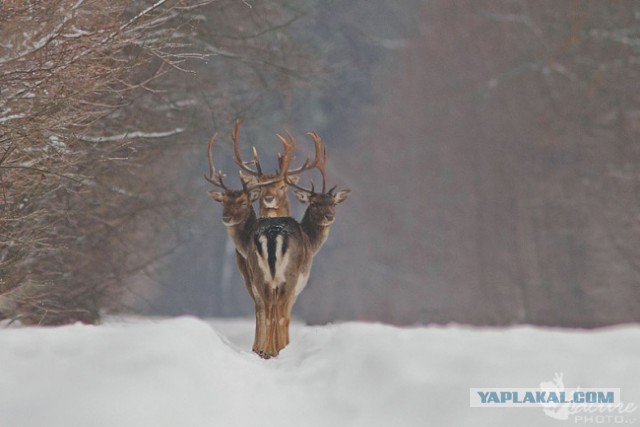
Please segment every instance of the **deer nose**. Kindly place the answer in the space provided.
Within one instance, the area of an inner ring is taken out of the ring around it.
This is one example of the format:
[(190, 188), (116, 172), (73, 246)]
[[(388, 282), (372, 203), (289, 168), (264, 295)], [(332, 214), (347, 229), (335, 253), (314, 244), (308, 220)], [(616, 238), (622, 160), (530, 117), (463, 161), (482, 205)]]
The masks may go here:
[(231, 221), (232, 217), (231, 215), (223, 215), (223, 218), (222, 219), (224, 223), (227, 223)]
[(324, 217), (326, 221), (333, 221), (334, 219), (334, 214), (325, 214)]
[(268, 203), (272, 203), (274, 201), (275, 197), (273, 196), (264, 196), (264, 201)]

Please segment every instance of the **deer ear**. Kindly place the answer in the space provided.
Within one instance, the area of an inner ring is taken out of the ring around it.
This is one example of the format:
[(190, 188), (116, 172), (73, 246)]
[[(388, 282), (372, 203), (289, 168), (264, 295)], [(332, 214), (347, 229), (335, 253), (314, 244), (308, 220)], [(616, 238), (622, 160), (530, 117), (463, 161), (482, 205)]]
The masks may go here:
[(286, 181), (291, 184), (297, 184), (299, 180), (299, 176), (291, 176), (286, 178)]
[(260, 193), (259, 189), (256, 189), (249, 192), (249, 198), (251, 203), (252, 203), (259, 199), (260, 195)]
[(248, 186), (256, 185), (258, 183), (257, 178), (251, 175), (247, 175), (243, 174), (240, 170), (239, 174), (241, 180)]
[(301, 190), (295, 190), (293, 191), (296, 198), (302, 203), (309, 203), (309, 193), (306, 192)]
[(212, 190), (208, 190), (208, 192), (212, 199), (218, 202), (223, 202), (224, 198), (224, 194), (220, 192)]
[(338, 204), (346, 200), (349, 195), (350, 195), (351, 191), (350, 189), (346, 189), (338, 192), (334, 197), (334, 201), (337, 205)]

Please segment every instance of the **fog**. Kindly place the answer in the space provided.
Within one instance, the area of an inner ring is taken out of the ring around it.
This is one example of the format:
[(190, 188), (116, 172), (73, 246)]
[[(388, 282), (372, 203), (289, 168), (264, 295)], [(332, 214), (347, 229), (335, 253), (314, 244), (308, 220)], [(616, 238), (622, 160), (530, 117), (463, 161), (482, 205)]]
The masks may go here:
[[(297, 90), (282, 115), (263, 111), (246, 120), (245, 148), (255, 145), (265, 152), (279, 149), (274, 134), (290, 128), (305, 148), (304, 131), (317, 130), (329, 146), (329, 182), (354, 190), (349, 200), (339, 207), (331, 236), (317, 257), (309, 284), (293, 313), (311, 324), (350, 319), (393, 322), (398, 324), (463, 322), (477, 324), (525, 323), (587, 327), (638, 320), (640, 314), (638, 198), (638, 56), (633, 42), (640, 12), (635, 3), (506, 2), (359, 2), (319, 6), (293, 28), (294, 36), (315, 46), (331, 66), (328, 75), (314, 87)], [(205, 134), (193, 154), (184, 186), (202, 201), (185, 229), (192, 230), (188, 240), (162, 268), (162, 289), (152, 300), (155, 312), (224, 316), (249, 316), (254, 309), (233, 263), (233, 253), (220, 220), (221, 207), (207, 199), (203, 179)], [(294, 216), (300, 218), (305, 207), (297, 205)]]

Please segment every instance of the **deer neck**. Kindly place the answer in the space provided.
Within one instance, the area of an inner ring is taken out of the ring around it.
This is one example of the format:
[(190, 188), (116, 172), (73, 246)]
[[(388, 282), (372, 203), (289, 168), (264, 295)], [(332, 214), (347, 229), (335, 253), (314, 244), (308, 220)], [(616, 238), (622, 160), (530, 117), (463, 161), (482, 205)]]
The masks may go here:
[(300, 223), (300, 224), (303, 231), (309, 239), (310, 246), (313, 254), (317, 252), (326, 240), (329, 234), (330, 229), (330, 225), (322, 225), (320, 224), (312, 218), (309, 212), (309, 208), (308, 207)]
[(253, 231), (257, 222), (256, 213), (252, 207), (245, 221), (227, 227), (227, 231), (229, 236), (233, 241), (238, 252), (246, 259), (249, 246), (252, 240)]

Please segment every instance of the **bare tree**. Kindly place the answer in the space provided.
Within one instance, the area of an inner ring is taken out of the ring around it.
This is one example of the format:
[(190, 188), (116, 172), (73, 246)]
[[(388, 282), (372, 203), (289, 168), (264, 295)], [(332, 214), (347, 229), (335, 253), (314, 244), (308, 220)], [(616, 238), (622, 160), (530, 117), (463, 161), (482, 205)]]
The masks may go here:
[[(193, 147), (184, 138), (194, 136), (192, 117), (204, 87), (212, 89), (226, 78), (217, 71), (209, 72), (208, 86), (194, 86), (191, 77), (199, 70), (205, 73), (207, 61), (248, 64), (259, 72), (265, 63), (259, 48), (271, 53), (258, 34), (238, 34), (239, 20), (252, 20), (257, 11), (280, 10), (276, 2), (255, 9), (243, 2), (197, 2), (162, 0), (150, 2), (60, 0), (49, 2), (5, 2), (0, 8), (0, 199), (1, 210), (0, 237), (0, 314), (29, 323), (55, 324), (78, 320), (95, 323), (101, 311), (116, 304), (130, 276), (145, 270), (173, 252), (186, 237), (177, 227), (176, 219), (184, 210), (184, 195), (171, 186), (182, 178), (176, 165), (185, 154), (176, 155), (178, 146)], [(227, 117), (240, 94), (233, 93), (207, 111)], [(227, 45), (202, 38), (203, 31), (219, 31), (220, 40), (228, 40)], [(272, 59), (269, 65), (287, 70), (287, 65)], [(277, 12), (265, 17), (273, 25)]]

